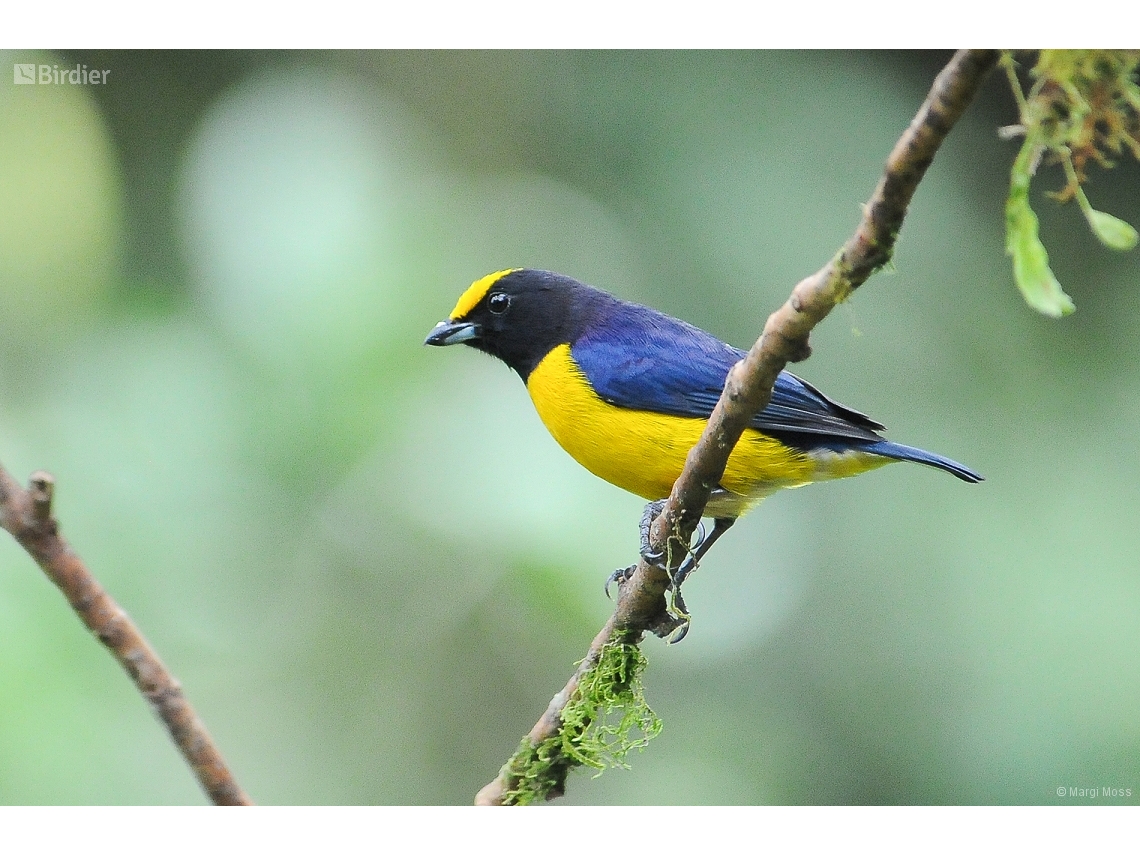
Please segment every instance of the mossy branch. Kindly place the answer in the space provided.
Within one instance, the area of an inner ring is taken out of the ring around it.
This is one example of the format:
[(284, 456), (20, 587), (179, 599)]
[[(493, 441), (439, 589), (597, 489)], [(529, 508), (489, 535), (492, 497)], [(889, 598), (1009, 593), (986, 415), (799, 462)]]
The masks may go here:
[[(911, 198), (940, 146), (998, 60), (998, 51), (958, 51), (939, 75), (919, 111), (890, 154), (883, 175), (863, 213), (854, 235), (821, 270), (798, 283), (786, 304), (769, 317), (759, 341), (729, 373), (723, 393), (666, 504), (651, 529), (652, 548), (682, 558), (685, 549), (669, 549), (670, 543), (688, 544), (712, 490), (720, 480), (730, 454), (750, 419), (768, 403), (776, 377), (786, 364), (810, 356), (809, 333), (838, 304), (889, 261)], [(689, 616), (669, 612), (665, 596), (670, 574), (641, 560), (621, 586), (617, 607), (564, 689), (555, 696), (514, 757), (477, 796), (476, 804), (496, 805), (520, 803), (525, 791), (529, 799), (554, 797), (564, 792), (566, 774), (583, 760), (572, 755), (583, 742), (577, 735), (584, 722), (593, 722), (597, 713), (579, 708), (601, 697), (624, 699), (625, 669), (604, 667), (612, 641), (626, 647), (637, 645), (647, 630), (663, 637), (686, 625)], [(609, 680), (611, 688), (600, 689), (597, 682)], [(631, 708), (637, 718), (639, 706), (635, 698)], [(660, 729), (654, 718), (650, 731)]]
[(614, 767), (629, 768), (625, 760), (630, 751), (643, 749), (661, 730), (661, 721), (646, 703), (640, 676), (647, 663), (637, 644), (609, 641), (602, 646), (596, 662), (584, 671), (581, 679), (559, 712), (560, 728), (534, 744), (527, 736), (500, 773), (512, 786), (500, 797), (503, 805), (523, 805), (551, 799), (563, 794), (568, 773), (579, 765), (601, 770)]

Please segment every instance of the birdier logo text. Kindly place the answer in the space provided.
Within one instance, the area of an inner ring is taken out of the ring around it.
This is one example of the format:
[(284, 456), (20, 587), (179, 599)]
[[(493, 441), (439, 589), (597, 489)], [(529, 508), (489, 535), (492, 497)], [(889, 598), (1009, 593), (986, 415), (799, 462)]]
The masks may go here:
[(91, 69), (83, 64), (77, 64), (74, 68), (62, 67), (55, 65), (28, 63), (14, 63), (13, 68), (13, 84), (66, 85), (107, 85), (111, 69)]

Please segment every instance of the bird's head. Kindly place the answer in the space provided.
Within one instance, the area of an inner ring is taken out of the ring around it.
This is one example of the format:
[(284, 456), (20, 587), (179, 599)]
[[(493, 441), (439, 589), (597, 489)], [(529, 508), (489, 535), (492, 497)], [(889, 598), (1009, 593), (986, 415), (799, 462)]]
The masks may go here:
[(527, 269), (509, 269), (490, 274), (475, 281), (459, 299), (449, 318), (437, 324), (425, 340), (426, 345), (441, 346), (463, 343), (499, 358), (526, 379), (543, 357), (559, 344), (572, 343), (591, 315), (597, 292), (568, 277), (546, 271)]

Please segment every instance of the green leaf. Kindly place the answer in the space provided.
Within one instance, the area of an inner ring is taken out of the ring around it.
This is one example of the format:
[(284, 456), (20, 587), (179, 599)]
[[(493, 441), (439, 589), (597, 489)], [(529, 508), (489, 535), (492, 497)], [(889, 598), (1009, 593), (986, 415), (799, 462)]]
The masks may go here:
[(1047, 251), (1039, 239), (1037, 218), (1026, 200), (1022, 203), (1014, 203), (1012, 199), (1007, 204), (1007, 252), (1012, 258), (1015, 281), (1028, 305), (1040, 312), (1055, 318), (1072, 313), (1075, 307), (1071, 299), (1063, 290), (1050, 268)]
[(1027, 139), (1014, 163), (1011, 174), (1011, 186), (1006, 206), (1006, 252), (1012, 257), (1015, 281), (1027, 303), (1036, 310), (1052, 317), (1059, 317), (1072, 313), (1075, 309), (1073, 302), (1061, 287), (1049, 265), (1048, 254), (1038, 235), (1038, 220), (1029, 203), (1029, 185), (1036, 159), (1036, 143)]
[(1083, 211), (1094, 234), (1105, 246), (1115, 250), (1127, 251), (1136, 247), (1140, 237), (1135, 229), (1129, 223), (1107, 213), (1090, 208)]
[(1096, 237), (1105, 245), (1113, 250), (1128, 251), (1135, 247), (1138, 241), (1137, 231), (1128, 223), (1112, 215), (1093, 209), (1078, 181), (1077, 175), (1070, 159), (1066, 157), (1064, 163), (1068, 179), (1075, 188), (1075, 194), (1078, 204)]

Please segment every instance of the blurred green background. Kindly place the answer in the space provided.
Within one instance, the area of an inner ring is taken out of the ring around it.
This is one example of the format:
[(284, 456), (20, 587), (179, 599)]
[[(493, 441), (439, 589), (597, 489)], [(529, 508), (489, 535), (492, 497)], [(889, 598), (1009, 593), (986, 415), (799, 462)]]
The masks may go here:
[[(58, 477), (56, 511), (71, 542), (177, 673), (245, 788), (262, 803), (469, 803), (534, 723), (610, 611), (601, 583), (635, 556), (641, 502), (581, 470), (544, 431), (518, 379), (499, 363), (467, 349), (429, 350), (420, 343), (472, 279), (509, 265), (552, 268), (684, 318), (745, 347), (800, 277), (818, 268), (850, 233), (891, 149), (948, 53), (11, 52), (0, 58), (0, 461), (19, 479), (41, 467)], [(891, 425), (890, 438), (950, 455), (988, 476), (978, 487), (908, 465), (772, 497), (721, 541), (685, 590), (696, 622), (680, 646), (647, 640), (646, 694), (666, 729), (630, 770), (572, 777), (567, 803), (1076, 803), (1057, 787), (1129, 787), (1140, 798), (1140, 454), (1140, 256), (1101, 249), (1073, 205), (1058, 207), (1042, 193), (1063, 183), (1058, 169), (1042, 169), (1034, 197), (1056, 272), (1079, 309), (1063, 322), (1034, 315), (1017, 294), (1003, 249), (1003, 203), (1016, 144), (999, 140), (995, 128), (1017, 120), (1006, 82), (995, 74), (945, 146), (912, 204), (892, 272), (877, 276), (814, 334), (815, 355), (796, 370), (832, 396)], [(0, 801), (7, 803), (200, 803), (203, 797), (145, 704), (23, 551), (0, 537)], [(1095, 172), (1087, 191), (1095, 206), (1140, 224), (1140, 169)], [(111, 70), (106, 86), (13, 85), (9, 66), (20, 61)]]

